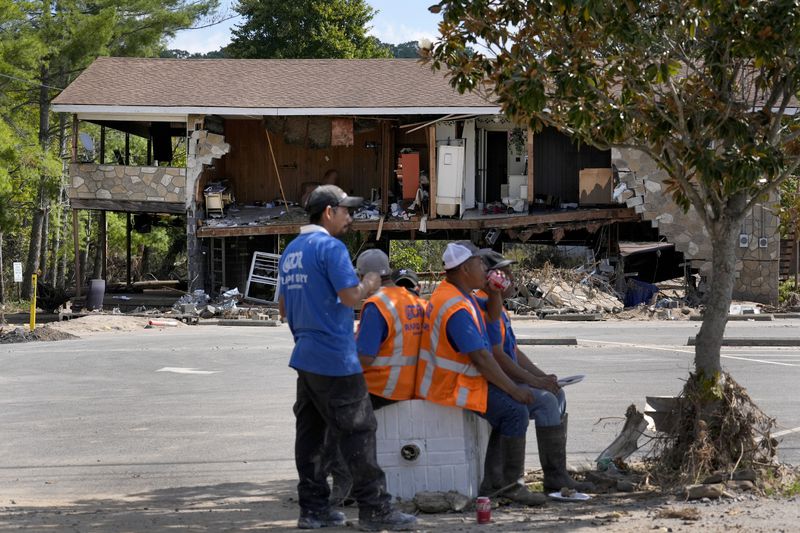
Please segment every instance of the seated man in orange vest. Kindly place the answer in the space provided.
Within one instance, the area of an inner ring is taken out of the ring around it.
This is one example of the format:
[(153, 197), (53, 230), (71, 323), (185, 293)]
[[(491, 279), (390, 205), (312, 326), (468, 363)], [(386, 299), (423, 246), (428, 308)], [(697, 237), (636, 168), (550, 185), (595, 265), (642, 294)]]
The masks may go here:
[[(414, 399), (416, 367), (424, 324), (423, 320), (427, 302), (405, 288), (396, 286), (393, 279), (388, 257), (382, 250), (370, 249), (360, 254), (356, 262), (356, 270), (361, 277), (373, 272), (381, 277), (382, 287), (374, 294), (365, 300), (362, 306), (356, 340), (356, 348), (362, 367), (374, 411), (397, 401)], [(329, 446), (327, 452), (330, 461), (328, 469), (334, 479), (330, 500), (332, 505), (337, 506), (347, 503), (353, 480), (337, 449)]]
[(382, 288), (363, 302), (356, 340), (356, 345), (374, 410), (394, 402), (414, 398), (414, 389), (419, 348), (423, 331), (426, 302), (405, 288), (397, 286), (392, 279), (388, 256), (381, 250), (373, 249), (363, 252), (357, 259), (357, 271), (362, 276), (373, 271), (381, 276)]
[[(556, 376), (542, 371), (518, 347), (508, 312), (503, 308), (500, 320), (488, 324), (487, 328), (496, 361), (506, 374), (516, 382), (529, 386), (535, 397), (535, 401), (527, 406), (530, 418), (535, 421), (539, 459), (543, 470), (544, 480), (543, 484), (545, 492), (559, 491), (563, 486), (580, 491), (595, 491), (595, 486), (589, 482), (575, 482), (566, 469), (566, 399), (563, 389), (558, 385)], [(488, 270), (501, 270), (511, 282), (503, 297), (508, 298), (514, 295), (514, 276), (511, 267), (514, 261), (503, 257), (500, 253), (490, 250), (482, 251)], [(488, 456), (485, 465), (484, 483), (487, 491), (503, 486), (502, 459), (495, 456), (491, 462)]]
[[(473, 410), (488, 420), (495, 436), (487, 449), (487, 463), (497, 454), (504, 458), (502, 487), (508, 487), (502, 495), (514, 501), (528, 505), (541, 505), (546, 501), (543, 494), (530, 492), (520, 481), (524, 473), (526, 435), (529, 419), (527, 406), (535, 400), (529, 387), (516, 383), (505, 374), (493, 357), (481, 306), (472, 291), (487, 288), (486, 267), (478, 249), (470, 242), (448, 243), (443, 256), (446, 278), (432, 294), (426, 313), (426, 322), (430, 327), (423, 334), (417, 371), (417, 396), (439, 404)], [(492, 321), (499, 319), (502, 308), (502, 301), (499, 292), (488, 288), (489, 298), (486, 304), (486, 312)]]

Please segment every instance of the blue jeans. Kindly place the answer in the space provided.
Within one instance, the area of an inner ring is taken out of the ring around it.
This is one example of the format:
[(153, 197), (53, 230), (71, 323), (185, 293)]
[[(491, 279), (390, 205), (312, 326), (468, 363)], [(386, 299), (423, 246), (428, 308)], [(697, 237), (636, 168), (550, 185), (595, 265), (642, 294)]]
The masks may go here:
[(546, 390), (529, 387), (534, 394), (535, 400), (533, 404), (527, 405), (530, 419), (535, 420), (536, 426), (541, 427), (546, 427), (557, 426), (561, 424), (561, 419), (566, 410), (566, 398), (563, 388), (559, 390), (556, 395)]
[(487, 408), (486, 413), (477, 413), (488, 421), (492, 428), (498, 431), (502, 435), (509, 437), (522, 437), (526, 435), (530, 419), (535, 420), (536, 424), (541, 427), (560, 425), (562, 416), (565, 411), (566, 401), (563, 389), (556, 395), (544, 390), (530, 387), (534, 394), (535, 402), (529, 405), (520, 403), (515, 400), (509, 395), (494, 385), (490, 383), (488, 387)]

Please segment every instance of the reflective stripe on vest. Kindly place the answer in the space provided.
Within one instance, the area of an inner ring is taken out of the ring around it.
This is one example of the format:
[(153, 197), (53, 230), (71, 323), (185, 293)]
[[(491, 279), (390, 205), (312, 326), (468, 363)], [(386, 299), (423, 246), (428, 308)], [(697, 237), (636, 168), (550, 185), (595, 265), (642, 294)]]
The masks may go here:
[(394, 394), (403, 367), (408, 366), (416, 366), (418, 357), (416, 356), (407, 356), (403, 354), (404, 343), (403, 326), (400, 316), (392, 300), (383, 291), (379, 291), (376, 296), (385, 306), (392, 318), (395, 333), (392, 343), (392, 356), (380, 356), (376, 357), (373, 365), (391, 367), (387, 383), (383, 391), (383, 396), (389, 398)]
[[(443, 319), (448, 310), (462, 301), (464, 297), (458, 296), (447, 300), (444, 305), (440, 308), (435, 318), (430, 331), (431, 343), (431, 351), (420, 349), (420, 358), (427, 363), (425, 369), (420, 387), (420, 394), (423, 398), (427, 396), (429, 390), (432, 383), (433, 375), (435, 368), (439, 367), (446, 370), (472, 377), (480, 376), (481, 374), (474, 365), (458, 363), (452, 360), (435, 356), (440, 341), (441, 325)], [(462, 406), (466, 402), (469, 391), (464, 388), (460, 388), (458, 397), (460, 401), (464, 395)]]

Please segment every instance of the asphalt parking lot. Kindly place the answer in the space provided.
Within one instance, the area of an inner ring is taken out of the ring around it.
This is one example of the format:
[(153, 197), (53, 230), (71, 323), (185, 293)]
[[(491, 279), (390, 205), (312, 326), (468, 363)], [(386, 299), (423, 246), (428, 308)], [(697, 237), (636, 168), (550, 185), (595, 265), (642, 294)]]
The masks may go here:
[[(0, 346), (0, 425), (3, 429), (0, 450), (5, 462), (0, 469), (0, 501), (34, 504), (167, 490), (171, 487), (253, 482), (265, 483), (296, 479), (293, 461), (294, 422), (291, 410), (294, 394), (294, 374), (286, 365), (293, 342), (287, 327), (269, 328), (189, 326), (170, 330), (144, 330), (131, 333), (96, 334), (78, 340)], [(570, 416), (569, 460), (575, 466), (589, 463), (615, 438), (627, 406), (634, 403), (642, 410), (646, 395), (675, 395), (692, 366), (693, 348), (685, 345), (688, 337), (697, 333), (700, 323), (616, 321), (577, 323), (519, 321), (515, 325), (518, 337), (576, 337), (578, 346), (532, 346), (524, 348), (543, 369), (561, 375), (585, 374), (584, 382), (567, 387)], [(800, 400), (796, 389), (800, 379), (800, 348), (724, 348), (723, 363), (767, 414), (775, 416), (781, 441), (779, 452), (781, 460), (800, 465)], [(738, 337), (800, 337), (797, 320), (767, 322), (730, 322), (727, 335)], [(534, 434), (530, 431), (528, 466), (538, 467)]]

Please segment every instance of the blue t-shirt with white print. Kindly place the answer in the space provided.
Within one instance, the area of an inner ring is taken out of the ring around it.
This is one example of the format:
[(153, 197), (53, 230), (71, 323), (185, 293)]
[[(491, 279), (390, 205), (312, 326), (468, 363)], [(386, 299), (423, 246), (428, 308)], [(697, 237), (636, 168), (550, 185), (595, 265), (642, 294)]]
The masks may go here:
[(354, 313), (352, 308), (342, 304), (338, 297), (338, 291), (357, 286), (359, 281), (344, 243), (317, 226), (305, 226), (302, 233), (291, 242), (281, 256), (279, 267), (280, 294), (283, 298), (287, 320), (295, 342), (289, 366), (296, 369), (328, 376), (346, 376), (363, 372), (357, 356), (354, 334)]

